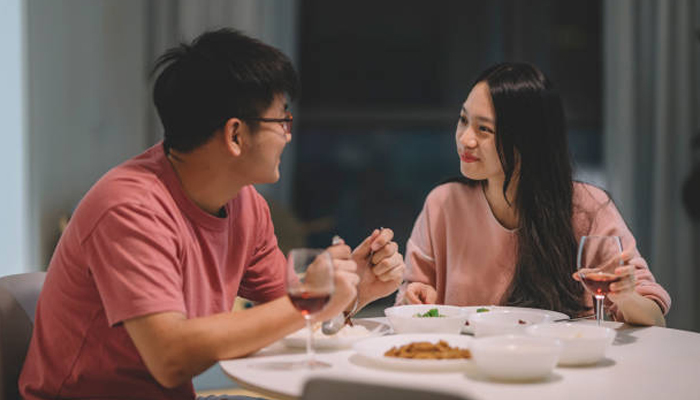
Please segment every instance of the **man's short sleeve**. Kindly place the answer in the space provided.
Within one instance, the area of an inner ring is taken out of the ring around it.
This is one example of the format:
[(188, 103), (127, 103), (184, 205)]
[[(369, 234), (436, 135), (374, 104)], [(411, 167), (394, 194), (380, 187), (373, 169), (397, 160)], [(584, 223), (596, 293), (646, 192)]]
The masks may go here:
[(143, 207), (136, 205), (121, 205), (108, 210), (96, 224), (92, 232), (83, 240), (82, 248), (87, 258), (90, 271), (98, 288), (108, 321), (112, 326), (128, 319), (159, 312), (172, 311), (187, 313), (182, 290), (183, 284), (181, 265), (178, 259), (179, 249), (175, 223)]
[(265, 200), (255, 192), (257, 221), (255, 225), (257, 230), (256, 241), (252, 256), (249, 260), (239, 290), (239, 295), (248, 299), (259, 302), (270, 301), (285, 295), (285, 276), (286, 260), (282, 252), (279, 248), (268, 206)]

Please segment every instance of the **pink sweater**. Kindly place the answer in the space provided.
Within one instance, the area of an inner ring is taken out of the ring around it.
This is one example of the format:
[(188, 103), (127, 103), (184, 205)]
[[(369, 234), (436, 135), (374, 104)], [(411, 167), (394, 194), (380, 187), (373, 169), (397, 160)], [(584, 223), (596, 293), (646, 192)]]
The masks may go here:
[[(406, 248), (406, 270), (404, 282), (397, 297), (397, 304), (403, 304), (406, 285), (411, 282), (424, 282), (436, 288), (438, 295), (438, 303), (464, 306), (471, 305), (499, 305), (508, 300), (504, 296), (514, 275), (517, 252), (517, 233), (502, 226), (492, 213), (481, 186), (472, 187), (458, 182), (438, 186), (428, 195), (422, 211), (416, 221)], [(621, 237), (623, 250), (633, 251), (634, 256), (630, 263), (636, 266), (637, 292), (656, 301), (664, 313), (668, 312), (671, 302), (669, 294), (656, 282), (646, 262), (637, 251), (635, 240), (615, 206), (604, 191), (590, 185), (574, 183), (574, 210), (573, 223), (577, 242), (583, 235), (617, 235)], [(613, 305), (610, 310), (616, 318), (621, 319)], [(587, 304), (592, 306), (592, 298)]]

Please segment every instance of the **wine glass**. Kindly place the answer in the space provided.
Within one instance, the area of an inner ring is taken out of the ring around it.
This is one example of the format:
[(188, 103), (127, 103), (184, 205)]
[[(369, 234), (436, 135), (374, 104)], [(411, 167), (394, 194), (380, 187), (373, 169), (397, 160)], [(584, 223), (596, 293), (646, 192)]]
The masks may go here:
[(622, 250), (621, 240), (619, 236), (583, 236), (580, 241), (577, 258), (577, 263), (578, 275), (586, 290), (594, 296), (596, 300), (596, 321), (599, 326), (604, 319), (603, 306), (605, 297), (610, 291), (610, 284), (618, 281), (622, 278), (614, 273), (615, 269), (622, 264), (621, 254)]
[(313, 369), (330, 367), (330, 364), (315, 360), (313, 345), (314, 332), (311, 321), (312, 316), (322, 310), (329, 301), (334, 289), (334, 272), (333, 263), (329, 253), (323, 249), (300, 248), (291, 250), (288, 257), (286, 276), (286, 287), (287, 293), (292, 303), (301, 313), (306, 321), (307, 335), (306, 345), (307, 359), (298, 366)]

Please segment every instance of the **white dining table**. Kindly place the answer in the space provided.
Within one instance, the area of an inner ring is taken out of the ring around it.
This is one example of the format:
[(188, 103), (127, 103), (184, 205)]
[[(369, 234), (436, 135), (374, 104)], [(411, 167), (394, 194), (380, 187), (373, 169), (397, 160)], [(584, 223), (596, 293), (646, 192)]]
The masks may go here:
[(498, 382), (484, 377), (474, 366), (453, 372), (404, 371), (387, 369), (364, 358), (351, 349), (318, 351), (316, 358), (331, 364), (332, 368), (317, 370), (279, 370), (260, 368), (261, 363), (282, 362), (303, 360), (306, 355), (304, 350), (289, 348), (277, 342), (246, 358), (221, 361), (220, 366), (229, 377), (245, 388), (280, 399), (295, 399), (301, 396), (305, 382), (311, 377), (325, 377), (403, 387), (441, 390), (461, 394), (467, 398), (495, 400), (501, 399), (536, 400), (558, 399), (613, 400), (631, 399), (642, 400), (700, 399), (700, 333), (659, 327), (638, 327), (612, 322), (604, 323), (616, 329), (617, 335), (605, 358), (595, 365), (586, 367), (556, 367), (548, 377), (539, 381), (520, 383)]

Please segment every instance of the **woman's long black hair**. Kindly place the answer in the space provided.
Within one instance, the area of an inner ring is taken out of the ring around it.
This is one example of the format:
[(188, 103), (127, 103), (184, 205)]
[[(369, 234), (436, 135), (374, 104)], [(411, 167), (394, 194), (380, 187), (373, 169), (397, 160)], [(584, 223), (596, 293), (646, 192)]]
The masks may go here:
[[(573, 208), (573, 187), (571, 162), (568, 148), (564, 113), (561, 98), (544, 74), (532, 65), (521, 63), (502, 63), (485, 70), (474, 83), (484, 82), (488, 84), (496, 115), (496, 146), (505, 175), (503, 187), (504, 197), (511, 181), (518, 185), (514, 202), (518, 217), (518, 254), (515, 274), (507, 294), (507, 304), (512, 305), (550, 309), (575, 316), (590, 308), (585, 305), (582, 285), (571, 278), (575, 267), (577, 244), (572, 224)], [(479, 183), (471, 180), (472, 185)]]

